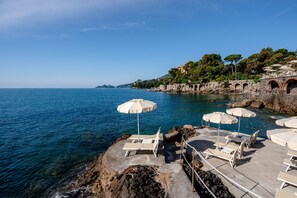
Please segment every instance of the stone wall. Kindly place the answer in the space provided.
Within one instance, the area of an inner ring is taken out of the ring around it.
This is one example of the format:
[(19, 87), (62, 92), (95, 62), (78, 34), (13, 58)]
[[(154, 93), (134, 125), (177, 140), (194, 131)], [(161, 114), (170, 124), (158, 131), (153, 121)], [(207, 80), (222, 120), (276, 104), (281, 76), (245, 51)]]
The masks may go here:
[(293, 77), (283, 77), (266, 79), (262, 79), (260, 83), (260, 99), (263, 100), (265, 107), (272, 109), (278, 112), (287, 113), (292, 113), (296, 114), (297, 112), (297, 76)]
[(202, 92), (225, 91), (240, 93), (249, 92), (258, 92), (259, 88), (259, 84), (256, 83), (252, 80), (230, 80), (232, 81), (218, 82), (213, 82), (194, 84), (189, 85), (187, 84), (180, 84), (164, 85), (160, 85), (157, 89), (156, 87), (155, 91), (174, 92), (191, 92), (198, 93)]

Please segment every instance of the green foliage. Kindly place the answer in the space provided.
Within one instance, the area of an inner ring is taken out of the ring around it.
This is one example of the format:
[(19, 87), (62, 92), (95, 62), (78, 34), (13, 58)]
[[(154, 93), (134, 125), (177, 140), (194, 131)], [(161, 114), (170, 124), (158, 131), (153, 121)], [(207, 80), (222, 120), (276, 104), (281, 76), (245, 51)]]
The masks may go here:
[(260, 80), (260, 76), (256, 76), (258, 75), (254, 76), (253, 81), (254, 79), (254, 82), (258, 83)]
[(227, 62), (231, 62), (231, 64), (236, 63), (243, 58), (241, 54), (232, 54), (228, 56), (223, 59)]
[(164, 78), (160, 79), (156, 79), (144, 81), (139, 80), (135, 82), (133, 86), (139, 88), (147, 88), (156, 87), (162, 84), (187, 83), (187, 84), (191, 83), (192, 84), (204, 82), (216, 81), (221, 82), (229, 80), (236, 80), (235, 76), (241, 80), (253, 79), (255, 82), (259, 82), (260, 78), (260, 75), (264, 73), (263, 67), (278, 63), (283, 64), (291, 60), (297, 59), (297, 51), (291, 52), (286, 49), (280, 49), (273, 51), (273, 48), (264, 48), (258, 53), (253, 54), (246, 58), (243, 58), (241, 54), (232, 54), (225, 57), (224, 60), (226, 63), (225, 65), (223, 61), (220, 54), (205, 54), (201, 59), (196, 62), (190, 61), (184, 64), (182, 71), (176, 68), (173, 68), (168, 71), (168, 75)]

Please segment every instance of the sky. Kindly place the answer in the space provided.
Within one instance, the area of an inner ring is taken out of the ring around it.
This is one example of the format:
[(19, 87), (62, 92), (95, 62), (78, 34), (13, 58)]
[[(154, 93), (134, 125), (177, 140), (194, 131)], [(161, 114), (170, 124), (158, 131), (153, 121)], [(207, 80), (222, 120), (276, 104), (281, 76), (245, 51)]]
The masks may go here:
[(222, 58), (233, 53), (239, 53), (245, 57), (258, 52), (265, 47), (271, 47), (275, 50), (283, 47), (294, 52), (297, 48), (297, 0), (167, 0), (23, 0), (0, 0), (0, 88), (90, 88), (104, 84), (116, 85), (133, 82), (139, 79), (150, 79), (162, 76), (171, 68), (179, 66), (190, 60), (197, 61), (205, 54), (214, 53), (221, 54)]

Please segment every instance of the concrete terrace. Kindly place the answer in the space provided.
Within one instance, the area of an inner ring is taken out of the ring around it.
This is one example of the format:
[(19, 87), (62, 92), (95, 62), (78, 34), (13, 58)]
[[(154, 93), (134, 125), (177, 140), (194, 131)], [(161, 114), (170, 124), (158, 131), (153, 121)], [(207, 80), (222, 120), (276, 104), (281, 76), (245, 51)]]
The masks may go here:
[[(288, 149), (278, 145), (267, 139), (258, 138), (257, 142), (254, 144), (253, 148), (245, 149), (245, 155), (233, 169), (228, 162), (211, 156), (208, 161), (217, 169), (237, 183), (255, 193), (261, 197), (274, 197), (277, 189), (281, 187), (281, 181), (277, 180), (279, 172), (285, 172), (286, 167), (283, 164), (284, 159), (288, 158), (287, 153)], [(114, 170), (120, 172), (132, 165), (159, 165), (158, 172), (163, 173), (171, 173), (172, 184), (169, 196), (173, 198), (186, 197), (200, 197), (196, 192), (192, 192), (190, 179), (185, 174), (179, 162), (180, 156), (180, 147), (173, 144), (162, 146), (156, 159), (152, 152), (131, 152), (129, 156), (125, 158), (125, 153), (122, 149), (125, 143), (132, 141), (127, 140), (123, 140), (114, 144), (107, 150), (104, 158), (105, 164), (109, 164), (109, 168)], [(197, 129), (198, 135), (188, 140), (188, 143), (201, 153), (208, 148), (215, 148), (214, 144), (217, 140), (217, 129), (212, 129), (205, 128)], [(206, 171), (209, 170), (220, 177), (231, 193), (236, 197), (255, 197), (246, 193), (238, 187), (224, 178), (209, 166), (209, 165), (202, 161), (204, 165), (202, 169)], [(224, 136), (231, 134), (227, 131), (221, 130), (221, 134), (220, 141), (225, 142)], [(284, 189), (292, 193), (297, 193), (295, 188), (291, 186), (285, 186)], [(287, 173), (297, 176), (297, 170), (291, 170)], [(193, 150), (188, 147), (183, 151), (190, 153)]]
[[(288, 148), (280, 146), (267, 139), (258, 138), (257, 142), (254, 144), (253, 148), (247, 149), (245, 147), (245, 155), (239, 162), (238, 166), (233, 169), (228, 162), (211, 156), (208, 160), (214, 167), (233, 180), (242, 186), (262, 197), (275, 197), (276, 189), (281, 187), (281, 181), (277, 180), (279, 172), (285, 172), (286, 167), (282, 164), (285, 158), (289, 158), (287, 155)], [(214, 144), (217, 140), (217, 129), (213, 130), (205, 128), (197, 130), (201, 134), (188, 140), (189, 144), (197, 150), (202, 152), (208, 148), (215, 148)], [(203, 162), (204, 165), (203, 170), (209, 170), (221, 177), (223, 182), (236, 197), (254, 197), (247, 194), (239, 188), (221, 176), (207, 164)], [(283, 188), (288, 192), (296, 193), (296, 188), (289, 186)], [(224, 142), (226, 140), (222, 137), (228, 134), (228, 132), (223, 130), (221, 133), (220, 141)], [(291, 170), (287, 173), (297, 176), (297, 170)], [(187, 149), (187, 152), (191, 152), (191, 149)]]

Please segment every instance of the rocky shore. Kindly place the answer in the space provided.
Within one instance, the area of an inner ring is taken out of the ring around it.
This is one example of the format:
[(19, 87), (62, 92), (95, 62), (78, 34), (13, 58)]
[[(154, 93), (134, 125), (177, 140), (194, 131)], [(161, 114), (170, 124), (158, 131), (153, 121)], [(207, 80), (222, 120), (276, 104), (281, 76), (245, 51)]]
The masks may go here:
[(263, 108), (267, 108), (278, 113), (297, 114), (297, 76), (293, 77), (281, 77), (273, 79), (261, 79), (260, 83), (256, 83), (251, 80), (234, 80), (222, 82), (213, 82), (194, 84), (187, 84), (183, 83), (179, 84), (163, 85), (152, 89), (149, 91), (157, 91), (169, 93), (186, 94), (208, 94), (231, 95), (242, 95), (251, 102), (242, 101), (229, 104), (230, 107), (240, 107)]
[(231, 81), (219, 82), (213, 82), (194, 84), (184, 84), (186, 83), (167, 85), (161, 85), (158, 87), (152, 89), (149, 91), (157, 91), (171, 93), (188, 93), (209, 94), (235, 94), (235, 95), (239, 94), (243, 94), (258, 95), (259, 93), (259, 83), (256, 83), (252, 80), (229, 80)]
[[(210, 197), (210, 195), (197, 177), (195, 179), (195, 189), (197, 193), (191, 192), (191, 183), (188, 177), (191, 173), (190, 168), (185, 164), (180, 165), (179, 159), (180, 157), (176, 155), (176, 151), (180, 150), (179, 144), (182, 136), (189, 138), (197, 135), (197, 129), (190, 125), (186, 125), (183, 127), (175, 127), (166, 134), (163, 142), (164, 146), (163, 151), (163, 155), (159, 155), (156, 159), (152, 154), (148, 154), (135, 155), (125, 158), (121, 149), (129, 136), (125, 136), (118, 139), (106, 152), (102, 154), (85, 169), (77, 175), (72, 182), (66, 184), (52, 193), (51, 197), (133, 197), (173, 197)], [(203, 180), (215, 193), (217, 197), (234, 197), (228, 190), (217, 176), (210, 172), (201, 171), (197, 165), (197, 171)], [(195, 161), (198, 165), (201, 162)], [(188, 160), (193, 160), (189, 158)]]

